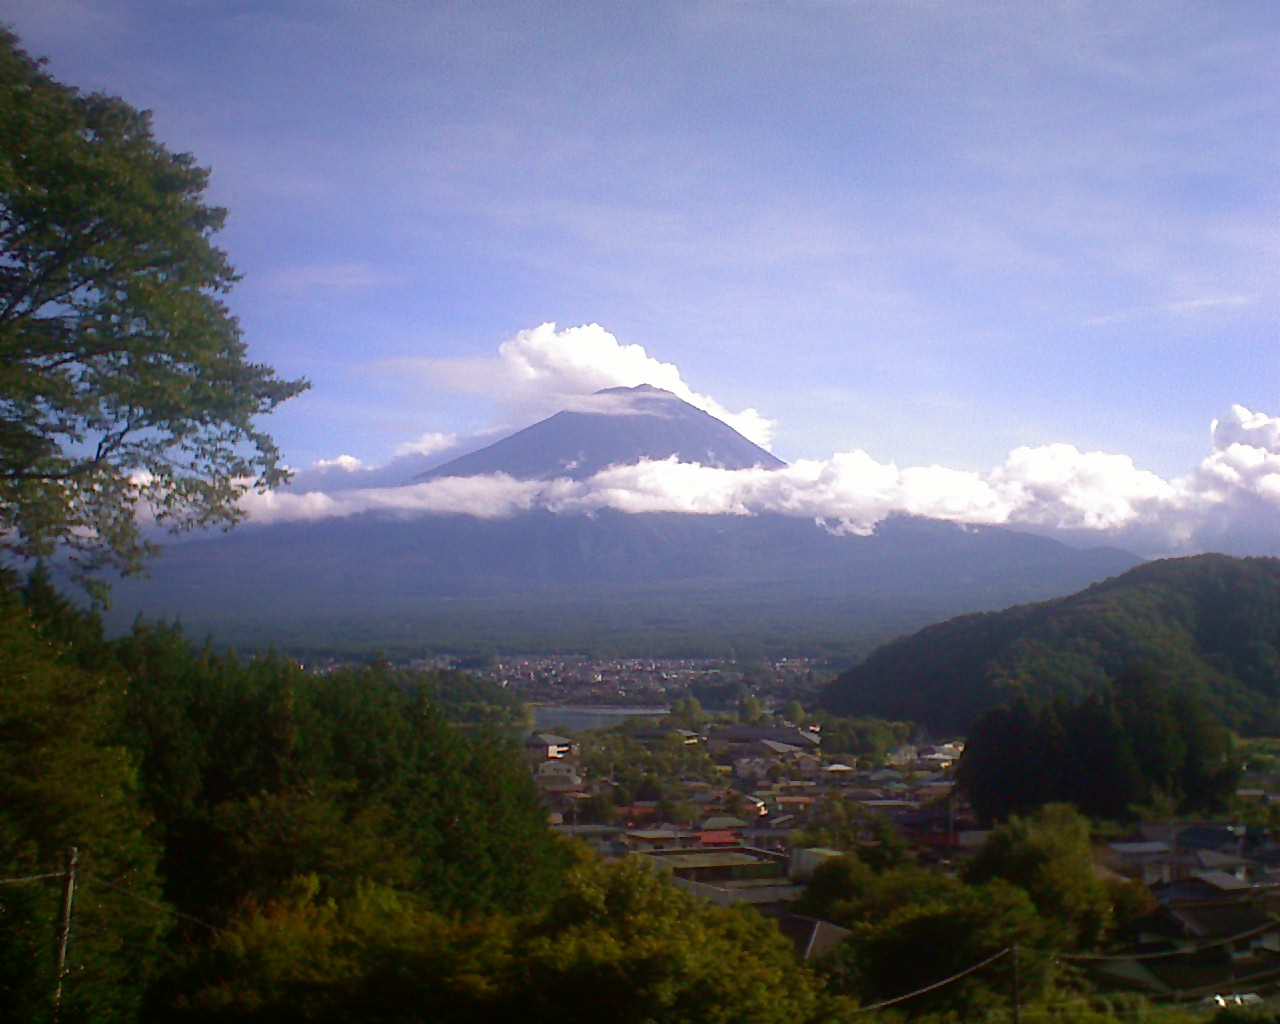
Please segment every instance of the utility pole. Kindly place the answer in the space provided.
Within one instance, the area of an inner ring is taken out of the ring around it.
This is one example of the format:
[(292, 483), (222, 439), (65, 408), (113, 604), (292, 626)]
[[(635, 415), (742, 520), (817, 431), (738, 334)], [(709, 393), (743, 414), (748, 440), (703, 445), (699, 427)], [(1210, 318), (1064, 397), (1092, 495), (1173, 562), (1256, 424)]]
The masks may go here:
[(78, 850), (74, 846), (67, 849), (67, 864), (64, 880), (61, 918), (57, 941), (57, 960), (52, 1020), (55, 1024), (59, 1021), (62, 996), (63, 984), (66, 968), (66, 957), (69, 937), (78, 863)]
[(1012, 1009), (1013, 1013), (1013, 1024), (1020, 1024), (1020, 989), (1019, 966), (1018, 947), (1016, 943), (1012, 947), (1013, 993)]

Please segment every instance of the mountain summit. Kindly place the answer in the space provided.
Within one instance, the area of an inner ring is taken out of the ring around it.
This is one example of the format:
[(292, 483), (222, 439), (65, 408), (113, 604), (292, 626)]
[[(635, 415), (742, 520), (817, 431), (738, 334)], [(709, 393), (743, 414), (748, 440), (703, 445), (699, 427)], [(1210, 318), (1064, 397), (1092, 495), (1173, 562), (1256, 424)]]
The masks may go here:
[(1054, 541), (995, 527), (972, 527), (900, 517), (884, 521), (868, 536), (840, 534), (805, 516), (630, 513), (606, 508), (580, 513), (538, 507), (485, 516), (493, 482), (482, 478), (499, 472), (520, 480), (584, 479), (611, 466), (670, 458), (728, 469), (777, 469), (785, 464), (719, 420), (658, 387), (610, 388), (575, 400), (571, 407), (489, 446), (427, 471), (418, 480), (458, 478), (456, 512), (378, 507), (302, 518), (245, 527), (230, 535), (171, 544), (146, 580), (121, 580), (113, 589), (112, 629), (126, 630), (137, 614), (172, 617), (243, 650), (276, 646), (301, 655), (347, 656), (376, 649), (417, 658), (423, 650), (561, 650), (693, 655), (728, 651), (862, 655), (873, 643), (952, 615), (1057, 596), (1132, 567), (1139, 560), (1121, 551), (1076, 551)]
[(619, 387), (604, 389), (551, 416), (478, 451), (463, 455), (416, 478), (420, 481), (446, 477), (465, 477), (503, 473), (519, 479), (587, 478), (610, 466), (634, 464), (644, 459), (659, 460), (675, 456), (679, 461), (726, 469), (781, 468), (786, 464), (721, 421), (667, 391), (646, 384), (631, 388)]

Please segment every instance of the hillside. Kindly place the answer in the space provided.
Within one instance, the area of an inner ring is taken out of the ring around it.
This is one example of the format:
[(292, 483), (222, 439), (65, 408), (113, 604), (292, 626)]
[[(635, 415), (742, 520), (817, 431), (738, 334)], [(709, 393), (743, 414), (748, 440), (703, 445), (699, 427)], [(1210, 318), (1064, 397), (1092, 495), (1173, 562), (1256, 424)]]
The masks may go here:
[(880, 648), (861, 664), (831, 683), (823, 702), (832, 711), (915, 720), (940, 733), (963, 732), (980, 714), (1022, 692), (1035, 703), (1059, 696), (1078, 697), (1137, 662), (1151, 661), (1172, 684), (1200, 692), (1226, 723), (1246, 731), (1272, 731), (1280, 726), (1276, 698), (1280, 693), (1280, 559), (1206, 555), (1148, 563), (1069, 597), (948, 620)]
[(881, 641), (958, 613), (1060, 595), (1134, 566), (1135, 556), (1108, 549), (1084, 551), (1013, 531), (901, 518), (886, 520), (868, 537), (836, 535), (804, 519), (779, 516), (708, 516), (601, 512), (591, 517), (535, 512), (496, 521), (464, 516), (395, 517), (372, 515), (244, 528), (226, 536), (172, 545), (150, 566), (150, 578), (121, 580), (114, 586), (109, 626), (126, 630), (136, 614), (179, 618), (193, 631), (248, 650), (279, 646), (294, 653), (377, 650), (408, 656), (424, 649), (586, 650), (597, 653), (698, 654), (821, 652), (852, 661)]

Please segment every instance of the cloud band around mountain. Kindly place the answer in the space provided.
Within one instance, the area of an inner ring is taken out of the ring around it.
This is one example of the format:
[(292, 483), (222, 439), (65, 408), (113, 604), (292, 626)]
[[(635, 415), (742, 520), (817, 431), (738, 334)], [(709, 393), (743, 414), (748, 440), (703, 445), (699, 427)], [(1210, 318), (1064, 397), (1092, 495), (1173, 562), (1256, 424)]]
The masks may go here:
[(1237, 406), (1211, 426), (1212, 452), (1188, 475), (1170, 481), (1136, 466), (1128, 455), (1082, 451), (1067, 443), (1019, 447), (990, 472), (980, 473), (934, 465), (902, 468), (878, 461), (864, 451), (841, 452), (820, 460), (802, 460), (782, 469), (721, 469), (668, 459), (610, 467), (585, 480), (518, 480), (504, 474), (444, 478), (406, 486), (256, 495), (246, 498), (246, 510), (255, 522), (347, 516), (368, 512), (403, 514), (463, 514), (495, 519), (538, 509), (564, 514), (587, 514), (607, 509), (628, 513), (664, 512), (732, 515), (779, 514), (810, 518), (840, 532), (866, 534), (888, 515), (903, 513), (959, 522), (1082, 533), (1151, 554), (1246, 545), (1257, 553), (1280, 550), (1280, 419)]

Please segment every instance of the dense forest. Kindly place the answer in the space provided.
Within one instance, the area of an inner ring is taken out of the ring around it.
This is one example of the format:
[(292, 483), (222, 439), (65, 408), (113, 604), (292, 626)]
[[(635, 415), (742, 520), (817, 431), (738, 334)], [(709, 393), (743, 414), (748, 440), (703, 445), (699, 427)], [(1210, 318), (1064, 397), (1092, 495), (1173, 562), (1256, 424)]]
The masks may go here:
[[(105, 643), (96, 619), (71, 607), (38, 576), (20, 592), (9, 586), (0, 597), (5, 659), (0, 762), (6, 800), (0, 815), (0, 872), (13, 878), (57, 870), (67, 847), (79, 847), (84, 885), (76, 904), (75, 962), (84, 981), (68, 986), (68, 1001), (86, 1020), (126, 1019), (175, 942), (225, 927), (248, 907), (265, 908), (303, 882), (319, 905), (385, 890), (441, 914), (524, 911), (544, 904), (559, 886), (569, 856), (550, 833), (519, 754), (505, 737), (474, 723), (511, 713), (502, 695), (448, 676), (409, 676), (377, 668), (313, 676), (280, 657), (245, 662), (192, 646), (176, 628), (139, 626), (126, 639)], [(11, 1006), (28, 1006), (34, 1020), (53, 985), (45, 970), (58, 886), (44, 885), (5, 894), (3, 983)], [(465, 732), (448, 722), (451, 715), (468, 724)]]
[(963, 734), (982, 713), (1021, 697), (1038, 706), (1060, 695), (1072, 701), (1099, 690), (1110, 680), (1140, 662), (1155, 667), (1170, 686), (1195, 695), (1222, 721), (1246, 733), (1275, 733), (1280, 724), (1280, 559), (1203, 556), (1152, 562), (1066, 598), (949, 620), (887, 645), (830, 685), (823, 702), (832, 711), (912, 720), (940, 733)]
[(1074, 704), (1060, 697), (1036, 710), (1024, 700), (985, 713), (970, 731), (956, 779), (983, 820), (1001, 820), (1051, 803), (1068, 802), (1092, 817), (1114, 820), (1133, 818), (1140, 808), (1157, 809), (1158, 815), (1225, 812), (1235, 792), (1241, 770), (1230, 733), (1186, 692), (1167, 689), (1159, 673), (1148, 667), (1136, 667)]

